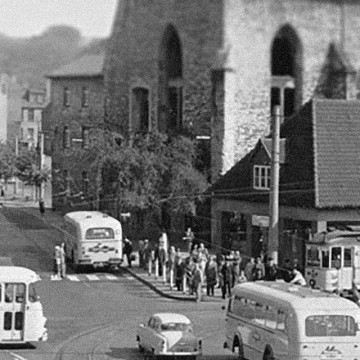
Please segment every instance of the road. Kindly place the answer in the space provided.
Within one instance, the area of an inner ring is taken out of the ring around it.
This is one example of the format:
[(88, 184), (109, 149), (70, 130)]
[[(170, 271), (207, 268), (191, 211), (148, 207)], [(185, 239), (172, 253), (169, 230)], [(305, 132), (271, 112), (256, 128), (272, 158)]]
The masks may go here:
[(38, 219), (18, 209), (8, 208), (0, 210), (0, 242), (1, 256), (10, 256), (15, 264), (28, 267), (38, 272), (43, 280), (38, 285), (37, 289), (44, 307), (45, 315), (48, 319), (49, 338), (47, 342), (20, 347), (1, 347), (0, 352), (0, 359), (37, 360), (76, 360), (142, 359), (137, 350), (135, 335), (137, 325), (147, 320), (150, 314), (163, 311), (184, 313), (193, 321), (195, 330), (203, 339), (204, 354), (203, 359), (210, 360), (221, 360), (234, 359), (234, 356), (222, 348), (224, 337), (224, 312), (221, 308), (222, 303), (192, 303), (163, 298), (133, 278), (124, 270), (114, 275), (102, 273), (73, 274), (72, 280), (51, 281), (52, 263), (51, 258), (54, 246), (61, 242), (61, 234)]

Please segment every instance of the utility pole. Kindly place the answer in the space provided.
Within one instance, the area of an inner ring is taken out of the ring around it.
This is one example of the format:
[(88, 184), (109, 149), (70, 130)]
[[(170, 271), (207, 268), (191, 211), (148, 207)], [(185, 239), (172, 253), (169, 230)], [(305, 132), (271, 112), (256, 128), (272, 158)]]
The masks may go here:
[(281, 110), (280, 106), (274, 106), (274, 113), (272, 117), (271, 135), (272, 139), (271, 173), (270, 189), (269, 228), (269, 235), (268, 246), (269, 254), (273, 259), (275, 264), (278, 264), (279, 233), (279, 176), (280, 164), (279, 160), (280, 156), (280, 124)]
[[(40, 173), (41, 175), (43, 168), (44, 170), (44, 134), (42, 131), (40, 134), (40, 141), (39, 145), (40, 153), (40, 160), (39, 167)], [(39, 192), (39, 200), (42, 201), (43, 199), (43, 191), (44, 183), (42, 182), (40, 183)]]
[[(16, 158), (18, 157), (19, 153), (19, 139), (17, 135), (15, 138), (15, 154)], [(19, 181), (17, 176), (15, 178), (14, 189), (14, 193), (16, 196), (18, 189), (18, 185)]]

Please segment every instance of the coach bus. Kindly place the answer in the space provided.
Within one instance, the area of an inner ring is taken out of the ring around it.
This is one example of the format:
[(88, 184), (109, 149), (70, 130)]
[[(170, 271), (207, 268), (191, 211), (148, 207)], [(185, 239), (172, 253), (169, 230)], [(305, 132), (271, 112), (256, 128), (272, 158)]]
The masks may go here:
[(335, 294), (283, 282), (275, 282), (260, 281), (243, 283), (235, 286), (232, 296), (229, 300), (226, 317), (226, 339), (223, 347), (239, 353), (239, 359), (266, 360), (303, 360), (307, 359), (336, 360), (352, 360), (359, 359), (360, 351), (360, 333), (359, 329), (360, 317), (359, 307), (354, 303)]
[(43, 313), (43, 308), (35, 289), (35, 283), (42, 279), (33, 271), (26, 268), (14, 266), (0, 266), (0, 343), (3, 344), (16, 344), (41, 341), (46, 341), (48, 336), (46, 325), (47, 320)]
[(78, 211), (67, 213), (64, 217), (64, 237), (66, 258), (70, 260), (76, 271), (85, 266), (90, 266), (94, 268), (118, 267), (122, 261), (122, 228), (120, 222), (114, 218), (110, 216), (97, 211)]
[(360, 232), (335, 230), (335, 231), (319, 233), (315, 235), (313, 239), (306, 244), (305, 278), (310, 286), (332, 292), (337, 292), (342, 295), (348, 297), (352, 297), (358, 301), (358, 294), (360, 287)]

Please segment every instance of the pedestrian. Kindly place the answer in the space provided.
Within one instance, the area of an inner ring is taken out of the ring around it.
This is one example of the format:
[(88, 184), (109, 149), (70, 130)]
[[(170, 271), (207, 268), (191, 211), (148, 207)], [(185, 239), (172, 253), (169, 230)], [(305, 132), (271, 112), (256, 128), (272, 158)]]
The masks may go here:
[(270, 281), (275, 281), (277, 277), (277, 268), (272, 257), (269, 257), (265, 266), (265, 280)]
[(293, 279), (289, 282), (296, 285), (306, 286), (306, 281), (301, 272), (296, 269), (293, 269)]
[(170, 248), (168, 258), (169, 277), (170, 279), (170, 288), (172, 289), (174, 286), (175, 262), (177, 254), (174, 246), (170, 246)]
[(241, 260), (242, 262), (241, 256), (239, 251), (235, 251), (233, 257), (233, 261), (234, 279), (234, 284), (232, 285), (237, 285), (235, 284), (239, 283), (240, 273), (240, 268)]
[(143, 240), (139, 240), (138, 245), (139, 261), (139, 268), (144, 268), (144, 247), (145, 245)]
[(162, 244), (164, 249), (166, 253), (167, 254), (169, 250), (168, 238), (165, 230), (162, 230), (162, 233), (159, 239), (159, 244)]
[(200, 264), (196, 263), (195, 266), (195, 268), (193, 274), (193, 290), (195, 291), (196, 299), (197, 302), (201, 302), (202, 298), (202, 275), (200, 267)]
[(198, 250), (197, 261), (198, 262), (200, 266), (200, 270), (201, 270), (203, 275), (204, 275), (206, 264), (208, 260), (209, 256), (208, 250), (205, 247), (203, 243), (200, 243)]
[(177, 289), (177, 291), (182, 291), (183, 289), (183, 279), (185, 274), (185, 270), (184, 263), (181, 257), (179, 256), (177, 256), (175, 262), (175, 285)]
[(158, 252), (157, 257), (159, 269), (159, 273), (158, 274), (159, 276), (163, 276), (164, 272), (164, 268), (166, 264), (167, 256), (165, 249), (162, 243), (160, 243), (158, 247)]
[(231, 294), (231, 289), (233, 282), (233, 267), (230, 259), (227, 255), (225, 259), (225, 263), (222, 267), (221, 272), (223, 280), (222, 289), (222, 298), (225, 299), (227, 293), (230, 298)]
[(130, 269), (131, 267), (132, 257), (133, 247), (131, 241), (127, 238), (125, 236), (124, 243), (124, 248), (123, 250), (127, 260), (128, 266)]
[(193, 248), (191, 252), (191, 256), (195, 262), (196, 260), (197, 262), (198, 254), (198, 246), (199, 245), (195, 244), (194, 243)]
[(150, 270), (148, 268), (150, 263), (151, 255), (151, 247), (148, 239), (145, 239), (144, 242), (144, 246), (143, 250), (144, 256), (144, 267), (142, 267), (146, 270)]
[(187, 287), (188, 287), (189, 291), (190, 296), (191, 295), (194, 293), (193, 282), (193, 274), (195, 267), (195, 263), (192, 257), (191, 256), (187, 258), (187, 262), (185, 270)]
[(40, 199), (39, 202), (39, 209), (41, 216), (43, 216), (45, 212), (45, 207), (43, 199)]
[(61, 278), (65, 278), (66, 276), (66, 258), (65, 243), (62, 243), (60, 247), (60, 251), (61, 267)]
[(60, 246), (55, 246), (54, 253), (54, 273), (54, 277), (56, 280), (60, 280), (61, 278), (61, 259)]
[(210, 256), (205, 268), (206, 285), (207, 291), (207, 296), (214, 296), (214, 289), (217, 282), (218, 276), (218, 269), (216, 261), (214, 256)]
[(186, 232), (185, 233), (185, 237), (184, 235), (183, 239), (186, 243), (186, 248), (190, 255), (192, 248), (192, 246), (194, 238), (194, 234), (191, 229), (192, 228), (188, 227)]
[(286, 259), (284, 262), (283, 268), (281, 269), (282, 274), (282, 278), (283, 278), (285, 282), (290, 282), (293, 278), (293, 270), (291, 264), (290, 259)]
[(265, 273), (265, 267), (262, 261), (262, 259), (259, 255), (259, 257), (257, 257), (255, 265), (253, 272), (254, 272), (253, 280), (256, 281), (256, 280), (260, 280), (264, 279)]
[(253, 281), (253, 277), (255, 264), (255, 258), (253, 257), (252, 256), (246, 265), (244, 270), (244, 274), (248, 282), (249, 281)]

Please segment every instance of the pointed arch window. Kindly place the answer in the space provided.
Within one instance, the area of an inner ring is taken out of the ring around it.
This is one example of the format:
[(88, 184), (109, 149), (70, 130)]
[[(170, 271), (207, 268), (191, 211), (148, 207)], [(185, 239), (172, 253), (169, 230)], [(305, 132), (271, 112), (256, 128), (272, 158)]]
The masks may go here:
[(271, 114), (274, 114), (274, 106), (279, 105), (284, 116), (287, 117), (293, 115), (297, 109), (301, 106), (302, 72), (302, 49), (300, 41), (295, 31), (288, 25), (284, 25), (278, 32), (273, 40), (271, 52)]
[(150, 113), (149, 108), (149, 89), (142, 87), (136, 87), (132, 89), (131, 100), (131, 130), (134, 132), (138, 132), (145, 133), (149, 131), (149, 117)]
[(160, 49), (159, 70), (159, 120), (158, 122), (160, 131), (169, 132), (175, 131), (182, 128), (183, 110), (182, 112), (183, 102), (183, 71), (182, 48), (179, 36), (175, 28), (171, 24), (165, 30)]

